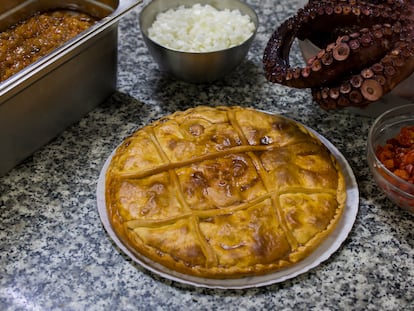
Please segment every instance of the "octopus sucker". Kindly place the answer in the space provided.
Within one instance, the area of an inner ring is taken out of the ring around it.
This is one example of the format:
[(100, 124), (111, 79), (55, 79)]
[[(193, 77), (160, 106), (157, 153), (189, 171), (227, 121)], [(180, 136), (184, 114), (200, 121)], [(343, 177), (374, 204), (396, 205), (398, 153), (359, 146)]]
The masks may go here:
[[(297, 88), (311, 88), (314, 100), (325, 109), (332, 109), (349, 106), (365, 106), (378, 100), (414, 72), (414, 0), (406, 0), (360, 1), (356, 0), (311, 0), (296, 14), (284, 22), (273, 32), (263, 53), (263, 62), (266, 79), (271, 82)], [(289, 61), (289, 54), (295, 39), (311, 41), (321, 49), (318, 53), (307, 61), (303, 67), (291, 67)]]
[[(322, 108), (327, 109), (332, 109), (349, 106), (356, 106), (363, 107), (380, 99), (385, 94), (392, 90), (395, 86), (406, 78), (411, 74), (414, 67), (414, 55), (411, 48), (407, 46), (401, 50), (394, 51), (389, 57), (384, 57), (384, 63), (377, 63), (368, 68), (362, 70), (360, 74), (354, 75), (347, 80), (339, 84), (339, 96), (334, 92), (335, 96), (330, 96), (332, 90), (336, 90), (336, 85), (313, 88), (312, 93), (315, 101), (319, 103)], [(392, 63), (397, 58), (399, 63), (401, 60), (399, 56), (403, 54), (407, 56), (404, 60), (404, 66), (399, 66), (387, 65), (388, 62)], [(332, 100), (337, 101), (335, 106)]]
[[(284, 58), (283, 62), (276, 62), (272, 63), (274, 67), (272, 74), (277, 73), (277, 82), (273, 76), (266, 77), (271, 81), (284, 84), (288, 86), (300, 88), (305, 88), (318, 86), (321, 81), (329, 83), (338, 79), (338, 77), (353, 70), (362, 68), (370, 63), (371, 57), (378, 57), (384, 55), (387, 47), (394, 36), (385, 34), (377, 39), (368, 29), (362, 31), (361, 35), (350, 41), (348, 36), (341, 37), (334, 43), (329, 45), (308, 62), (306, 68), (295, 68), (291, 67), (287, 64), (288, 60)], [(292, 78), (292, 72), (305, 70), (306, 80), (303, 75), (297, 75), (297, 78)], [(359, 68), (355, 68), (355, 63), (359, 64)]]

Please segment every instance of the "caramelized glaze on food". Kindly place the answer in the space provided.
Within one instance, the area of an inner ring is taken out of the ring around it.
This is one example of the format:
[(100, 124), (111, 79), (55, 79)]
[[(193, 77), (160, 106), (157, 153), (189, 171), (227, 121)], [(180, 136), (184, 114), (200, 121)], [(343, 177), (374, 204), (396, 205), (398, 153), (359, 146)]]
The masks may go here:
[(11, 27), (0, 34), (0, 82), (4, 81), (30, 64), (49, 53), (80, 33), (93, 25), (96, 21), (96, 19), (84, 13), (67, 10), (55, 10), (57, 11), (46, 12), (37, 14)]
[(336, 160), (322, 143), (304, 127), (286, 118), (240, 107), (198, 107), (186, 111), (175, 113), (139, 130), (123, 142), (112, 159), (106, 175), (106, 199), (108, 214), (113, 229), (127, 247), (138, 256), (144, 256), (173, 270), (190, 275), (212, 278), (231, 278), (268, 273), (293, 264), (308, 256), (334, 229), (344, 209), (346, 196), (344, 179)]

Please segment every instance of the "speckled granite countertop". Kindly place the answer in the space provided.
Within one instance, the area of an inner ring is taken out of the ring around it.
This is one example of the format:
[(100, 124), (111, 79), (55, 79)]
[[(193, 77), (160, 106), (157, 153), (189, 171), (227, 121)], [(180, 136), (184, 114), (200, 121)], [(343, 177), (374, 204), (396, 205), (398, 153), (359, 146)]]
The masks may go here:
[[(297, 90), (267, 83), (262, 73), (261, 58), (264, 47), (274, 27), (295, 11), (298, 1), (282, 0), (249, 0), (250, 4), (257, 10), (261, 24), (255, 41), (244, 63), (223, 81), (208, 85), (192, 85), (175, 81), (161, 75), (156, 65), (149, 56), (138, 29), (139, 7), (121, 20), (120, 26), (118, 91), (112, 97), (0, 179), (0, 310), (274, 310), (413, 310), (414, 292), (414, 256), (413, 217), (390, 203), (374, 184), (366, 162), (365, 152), (367, 133), (374, 118), (349, 111), (324, 112), (312, 101), (309, 90)], [(329, 259), (307, 273), (285, 282), (265, 287), (242, 290), (226, 290), (197, 288), (167, 280), (148, 271), (133, 262), (116, 247), (103, 228), (97, 211), (96, 194), (97, 179), (105, 160), (122, 139), (139, 127), (167, 114), (201, 104), (234, 104), (253, 107), (283, 114), (306, 124), (326, 137), (344, 154), (355, 173), (360, 193), (359, 211), (353, 228), (341, 248)], [(292, 57), (300, 56), (295, 47)]]

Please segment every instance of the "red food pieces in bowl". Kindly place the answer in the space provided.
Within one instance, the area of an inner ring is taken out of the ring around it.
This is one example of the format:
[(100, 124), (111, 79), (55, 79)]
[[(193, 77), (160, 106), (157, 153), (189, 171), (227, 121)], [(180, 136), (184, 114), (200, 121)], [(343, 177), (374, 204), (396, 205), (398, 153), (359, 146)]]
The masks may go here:
[(397, 141), (403, 146), (408, 147), (413, 147), (414, 145), (414, 126), (406, 126), (408, 127), (403, 127), (397, 137)]
[(376, 156), (384, 165), (390, 171), (397, 176), (406, 181), (414, 184), (414, 126), (407, 126), (402, 128), (397, 136), (386, 141), (385, 146), (378, 146), (376, 150)]

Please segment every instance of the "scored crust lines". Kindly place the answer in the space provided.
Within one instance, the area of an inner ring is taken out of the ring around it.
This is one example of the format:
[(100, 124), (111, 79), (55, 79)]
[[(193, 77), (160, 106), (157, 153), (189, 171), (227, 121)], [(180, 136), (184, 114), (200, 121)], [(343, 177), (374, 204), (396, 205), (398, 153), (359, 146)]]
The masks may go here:
[[(274, 225), (279, 225), (284, 233), (292, 250), (297, 249), (299, 244), (293, 235), (286, 222), (286, 216), (281, 208), (280, 195), (290, 193), (318, 194), (323, 193), (329, 194), (335, 196), (337, 191), (333, 189), (313, 188), (306, 188), (298, 186), (290, 187), (285, 188), (281, 191), (271, 184), (266, 176), (268, 174), (261, 161), (255, 152), (264, 152), (286, 147), (292, 147), (292, 144), (281, 145), (271, 141), (268, 137), (262, 137), (260, 141), (262, 145), (251, 145), (237, 121), (233, 110), (227, 110), (227, 119), (225, 123), (229, 123), (235, 131), (240, 141), (240, 145), (236, 146), (233, 145), (225, 149), (181, 161), (172, 161), (168, 156), (161, 143), (157, 138), (153, 127), (146, 127), (146, 132), (149, 136), (164, 164), (145, 170), (138, 172), (118, 172), (118, 178), (123, 179), (137, 179), (142, 178), (163, 172), (168, 172), (176, 197), (184, 212), (179, 215), (175, 215), (164, 219), (140, 219), (130, 220), (125, 222), (129, 230), (133, 230), (139, 227), (154, 227), (172, 224), (180, 220), (187, 219), (192, 232), (197, 239), (206, 259), (207, 266), (216, 266), (218, 262), (214, 249), (208, 242), (200, 229), (200, 218), (204, 218), (229, 215), (237, 211), (246, 210), (266, 200), (271, 200), (274, 214), (279, 223)], [(207, 160), (217, 159), (224, 156), (234, 154), (244, 154), (249, 158), (259, 179), (266, 191), (264, 195), (260, 195), (249, 201), (222, 207), (219, 206), (208, 209), (192, 209), (186, 199), (176, 170), (196, 163), (200, 163)], [(188, 131), (192, 134), (196, 136), (200, 134), (196, 129)], [(294, 144), (304, 143), (304, 140), (297, 140)], [(205, 120), (209, 123), (215, 125), (211, 120)], [(228, 245), (222, 245), (223, 248), (232, 247)]]

